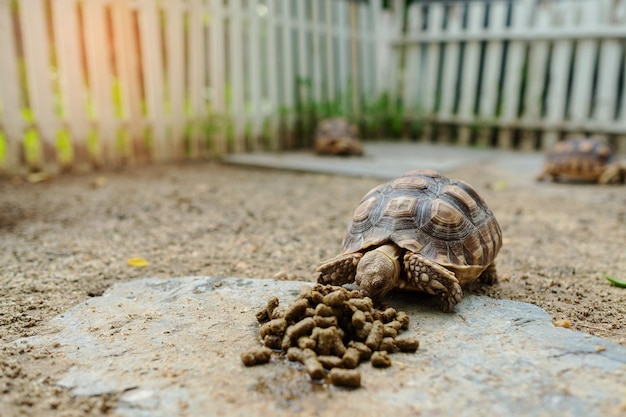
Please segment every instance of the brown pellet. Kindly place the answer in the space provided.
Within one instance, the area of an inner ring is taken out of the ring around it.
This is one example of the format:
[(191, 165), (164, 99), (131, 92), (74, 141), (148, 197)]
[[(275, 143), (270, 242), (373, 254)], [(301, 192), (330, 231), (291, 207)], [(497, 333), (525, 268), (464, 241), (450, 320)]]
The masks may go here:
[(282, 351), (286, 351), (291, 347), (293, 346), (293, 342), (292, 338), (288, 335), (284, 335), (281, 342), (281, 349)]
[(364, 311), (369, 311), (373, 309), (373, 303), (372, 299), (368, 297), (363, 297), (365, 298), (354, 298), (347, 300), (347, 303), (351, 306), (357, 309)]
[(389, 367), (391, 364), (391, 359), (387, 351), (381, 350), (382, 351), (377, 351), (373, 352), (370, 360), (373, 367)]
[(324, 317), (336, 316), (340, 315), (340, 311), (339, 310), (325, 304), (318, 304), (315, 308), (315, 315), (321, 316)]
[(329, 328), (322, 328), (318, 333), (317, 347), (316, 351), (321, 355), (329, 355), (333, 348), (335, 341), (335, 327)]
[(283, 306), (278, 306), (271, 312), (270, 316), (270, 320), (271, 319), (281, 318), (284, 317), (285, 309)]
[(353, 314), (351, 320), (351, 322), (355, 329), (361, 329), (365, 326), (366, 320), (365, 313), (361, 310), (356, 310)]
[(348, 343), (348, 348), (352, 348), (356, 349), (359, 353), (360, 357), (361, 360), (365, 360), (370, 358), (372, 353), (372, 351), (368, 346), (361, 342), (353, 341), (352, 341)]
[(272, 350), (266, 347), (259, 347), (248, 351), (241, 354), (241, 359), (245, 366), (251, 366), (268, 363), (271, 357)]
[(342, 339), (339, 335), (338, 331), (335, 331), (335, 333), (333, 345), (333, 350), (334, 354), (341, 357), (345, 354), (347, 348), (344, 344)]
[(410, 320), (409, 317), (405, 312), (402, 311), (397, 313), (396, 320), (401, 323), (401, 329), (405, 330), (408, 329)]
[(279, 301), (278, 297), (274, 296), (269, 298), (267, 303), (265, 307), (260, 310), (256, 313), (256, 317), (259, 323), (264, 323), (270, 320), (272, 316), (274, 309), (279, 305)]
[(303, 354), (303, 350), (297, 347), (289, 347), (287, 351), (287, 359), (290, 361), (294, 361), (301, 362), (301, 364), (304, 360)]
[(293, 339), (297, 339), (301, 336), (310, 334), (315, 326), (315, 322), (312, 317), (308, 317), (301, 320), (293, 325), (288, 327), (286, 331), (286, 335)]
[(323, 297), (323, 303), (329, 306), (334, 307), (338, 307), (342, 306), (344, 302), (348, 300), (349, 295), (346, 289), (340, 288), (328, 294)]
[(361, 341), (365, 341), (370, 333), (372, 329), (373, 325), (371, 322), (366, 322), (362, 328), (360, 329), (355, 329), (354, 336), (356, 340)]
[(332, 368), (329, 374), (330, 383), (336, 386), (351, 387), (360, 387), (361, 383), (361, 373), (353, 369)]
[(274, 296), (273, 296), (268, 299), (267, 306), (267, 311), (270, 317), (271, 317), (274, 311), (279, 305), (279, 301), (278, 297)]
[(360, 361), (360, 353), (357, 349), (353, 347), (348, 347), (342, 358), (342, 366), (345, 368), (353, 369), (357, 367)]
[(283, 318), (279, 318), (268, 321), (260, 327), (259, 332), (262, 339), (267, 335), (271, 335), (282, 336), (287, 328), (287, 321)]
[(311, 293), (310, 300), (309, 298), (310, 303), (312, 306), (316, 306), (321, 303), (323, 302), (323, 295), (319, 291), (313, 290)]
[(282, 343), (283, 337), (275, 335), (271, 335), (269, 334), (264, 337), (264, 346), (275, 350), (280, 350), (282, 346)]
[(418, 350), (419, 346), (419, 340), (415, 338), (411, 337), (398, 337), (395, 341), (397, 346), (400, 351), (405, 352), (414, 352)]
[(385, 327), (394, 329), (397, 333), (398, 332), (402, 329), (403, 324), (400, 322), (396, 320), (394, 320), (388, 323), (385, 323)]
[(299, 320), (304, 317), (304, 313), (309, 306), (308, 299), (299, 299), (288, 306), (284, 314), (284, 318), (289, 322), (294, 322)]
[(398, 331), (394, 328), (385, 324), (383, 330), (383, 336), (385, 337), (389, 337), (396, 338), (398, 334)]
[(336, 316), (323, 316), (315, 315), (313, 317), (317, 326), (323, 328), (333, 327), (331, 326), (337, 327), (338, 325), (338, 321)]
[(397, 312), (394, 308), (389, 307), (382, 312), (381, 317), (383, 323), (387, 323), (390, 322), (396, 318)]
[(342, 366), (343, 361), (341, 357), (336, 356), (332, 355), (318, 355), (317, 358), (318, 360), (322, 365), (325, 369), (330, 369)]
[(316, 345), (316, 341), (310, 337), (306, 336), (305, 336), (298, 338), (297, 344), (299, 348), (304, 349), (311, 349), (315, 350)]
[(317, 358), (316, 354), (313, 350), (309, 349), (305, 349), (302, 351), (303, 363), (307, 372), (312, 379), (318, 380), (324, 378), (325, 373), (322, 365)]
[(377, 320), (372, 324), (372, 328), (368, 335), (366, 341), (365, 339), (365, 344), (373, 351), (377, 350), (382, 340), (384, 327), (382, 321)]
[(381, 342), (378, 348), (380, 350), (384, 350), (388, 352), (392, 352), (397, 349), (396, 348), (396, 343), (393, 337), (383, 337)]

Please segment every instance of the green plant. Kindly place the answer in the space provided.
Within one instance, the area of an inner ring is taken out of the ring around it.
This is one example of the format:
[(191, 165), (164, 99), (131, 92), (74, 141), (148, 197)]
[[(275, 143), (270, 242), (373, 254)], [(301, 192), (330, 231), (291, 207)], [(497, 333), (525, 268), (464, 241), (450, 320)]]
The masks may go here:
[(619, 280), (605, 274), (603, 274), (605, 279), (606, 279), (612, 283), (614, 285), (618, 287), (625, 288), (626, 288), (626, 281)]

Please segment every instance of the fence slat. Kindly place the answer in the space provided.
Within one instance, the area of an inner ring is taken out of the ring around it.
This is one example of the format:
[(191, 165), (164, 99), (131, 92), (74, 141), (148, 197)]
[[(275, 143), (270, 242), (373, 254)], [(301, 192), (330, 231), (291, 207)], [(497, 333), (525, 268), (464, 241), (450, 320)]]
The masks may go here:
[(244, 21), (244, 26), (247, 33), (247, 37), (244, 41), (245, 48), (247, 55), (244, 60), (247, 71), (244, 81), (248, 91), (248, 96), (245, 103), (247, 120), (249, 120), (249, 126), (250, 136), (249, 144), (252, 151), (260, 149), (261, 125), (265, 110), (261, 104), (261, 73), (265, 64), (261, 61), (263, 57), (264, 61), (268, 56), (262, 56), (261, 51), (260, 35), (261, 26), (256, 8), (258, 4), (256, 0), (248, 0), (247, 22)]
[(181, 159), (184, 155), (184, 133), (185, 123), (184, 100), (186, 95), (184, 74), (185, 68), (185, 60), (184, 53), (185, 49), (183, 28), (184, 8), (182, 2), (178, 0), (171, 0), (164, 3), (165, 21), (165, 67), (167, 78), (167, 103), (166, 110), (169, 132), (168, 136), (171, 142), (169, 157), (175, 160)]
[(54, 113), (53, 93), (51, 79), (52, 69), (49, 61), (50, 51), (45, 14), (45, 0), (32, 0), (25, 8), (23, 4), (19, 9), (19, 19), (23, 44), (29, 105), (34, 117), (34, 127), (37, 131), (39, 136), (39, 150), (35, 144), (35, 149), (31, 148), (32, 158), (28, 163), (35, 169), (55, 170), (57, 152), (55, 144), (55, 137), (59, 128), (58, 120)]
[(231, 76), (229, 82), (231, 93), (230, 113), (233, 119), (233, 151), (238, 152), (245, 150), (245, 142), (244, 138), (246, 121), (245, 110), (243, 62), (243, 21), (241, 0), (230, 0), (228, 12), (229, 20), (229, 63), (228, 71)]
[[(465, 45), (463, 63), (463, 67), (461, 83), (461, 95), (459, 105), (458, 119), (466, 123), (471, 123), (474, 119), (474, 107), (476, 100), (476, 96), (479, 73), (480, 53), (480, 44), (476, 41), (468, 41)], [(482, 31), (482, 26), (485, 10), (485, 5), (477, 2), (468, 3), (468, 20), (466, 32), (471, 35), (472, 33)], [(466, 125), (462, 125), (458, 131), (458, 144), (467, 144), (470, 142), (471, 128)]]
[[(460, 42), (454, 41), (445, 44), (443, 67), (441, 71), (441, 101), (438, 113), (438, 118), (445, 121), (450, 119), (454, 110), (457, 86), (457, 78), (459, 74)], [(463, 12), (463, 7), (459, 4), (449, 5), (447, 21), (446, 35), (460, 32), (462, 28)]]
[(139, 19), (139, 30), (141, 46), (141, 66), (145, 88), (146, 117), (151, 136), (151, 142), (150, 157), (157, 161), (164, 161), (171, 153), (171, 148), (166, 141), (163, 104), (165, 98), (164, 89), (165, 81), (164, 77), (161, 37), (157, 4), (152, 0), (140, 0), (138, 13)]
[(204, 42), (204, 28), (205, 10), (203, 0), (189, 0), (188, 5), (187, 22), (188, 26), (187, 31), (187, 43), (188, 47), (187, 62), (187, 76), (188, 116), (190, 119), (191, 125), (189, 137), (188, 152), (189, 157), (194, 158), (203, 157), (205, 153), (205, 149), (203, 141), (203, 120), (206, 110), (206, 102), (205, 100), (206, 88), (205, 58), (206, 50)]
[[(403, 102), (406, 108), (411, 109), (416, 109), (422, 107), (420, 87), (423, 85), (418, 80), (423, 77), (422, 66), (422, 44), (418, 44), (411, 47), (405, 46), (400, 46), (392, 61), (396, 66), (394, 73), (402, 80), (395, 85), (390, 85), (393, 91), (403, 98)], [(414, 2), (409, 5), (406, 36), (416, 36), (421, 32), (424, 18), (422, 6)], [(405, 67), (403, 73), (401, 54), (405, 54)], [(401, 7), (397, 1), (394, 7)], [(394, 77), (389, 78), (394, 82)], [(409, 82), (410, 78), (414, 82)], [(397, 87), (399, 91), (394, 91)]]
[(264, 63), (264, 77), (267, 87), (266, 95), (263, 99), (262, 104), (264, 111), (263, 115), (267, 124), (267, 130), (261, 134), (269, 135), (267, 142), (269, 149), (274, 150), (278, 150), (279, 146), (278, 136), (279, 136), (278, 126), (279, 108), (279, 85), (278, 80), (279, 62), (277, 50), (278, 41), (277, 32), (279, 28), (276, 10), (269, 8), (265, 17), (265, 49), (267, 52)]
[[(542, 103), (543, 89), (546, 81), (549, 49), (549, 43), (544, 40), (539, 40), (529, 45), (528, 60), (528, 74), (525, 93), (523, 114), (522, 117), (524, 122), (531, 126), (537, 123), (540, 119), (542, 115)], [(533, 28), (542, 29), (549, 26), (550, 17), (548, 5), (538, 2), (535, 5), (535, 20)], [(531, 150), (535, 149), (536, 138), (535, 133), (532, 129), (525, 129), (521, 138), (520, 147), (523, 150)]]
[(0, 61), (0, 105), (0, 129), (4, 134), (4, 157), (0, 159), (0, 169), (10, 172), (18, 172), (21, 163), (20, 158), (22, 151), (22, 143), (24, 124), (20, 111), (24, 106), (20, 90), (14, 26), (11, 16), (11, 0), (0, 0), (0, 51), (4, 52), (3, 57)]
[[(426, 54), (423, 69), (424, 77), (422, 78), (423, 84), (420, 90), (423, 91), (423, 104), (427, 120), (432, 120), (436, 117), (435, 113), (435, 106), (436, 90), (438, 78), (438, 65), (441, 48), (439, 42), (429, 42), (426, 47)], [(428, 30), (432, 33), (440, 33), (442, 28), (444, 12), (444, 4), (429, 4)], [(426, 121), (422, 130), (421, 141), (432, 141), (433, 129), (432, 123)]]
[(117, 132), (116, 147), (122, 158), (128, 163), (144, 162), (148, 155), (147, 147), (144, 141), (144, 122), (142, 105), (143, 101), (141, 86), (144, 85), (138, 70), (140, 66), (138, 52), (139, 46), (136, 32), (133, 30), (135, 26), (134, 14), (128, 2), (123, 0), (114, 0), (112, 4), (113, 42), (116, 53), (115, 58), (115, 70), (121, 99), (122, 109), (121, 117), (123, 125), (122, 130)]
[[(572, 123), (579, 126), (581, 132), (585, 129), (587, 120), (589, 119), (590, 107), (592, 95), (593, 74), (597, 42), (596, 41), (583, 39), (579, 41), (576, 46), (576, 52), (572, 86), (571, 103), (569, 116)], [(597, 0), (581, 0), (575, 6), (577, 10), (579, 18), (577, 27), (582, 30), (594, 24), (598, 17)]]
[[(525, 44), (520, 40), (512, 39), (508, 45), (508, 50), (504, 67), (504, 77), (503, 88), (506, 94), (503, 94), (501, 123), (502, 127), (499, 131), (497, 142), (498, 146), (502, 148), (511, 148), (513, 145), (513, 126), (518, 118), (518, 106), (521, 89), (522, 72), (524, 63)], [(532, 9), (532, 4), (533, 0), (521, 0), (511, 3), (512, 11), (512, 20), (509, 29), (509, 33), (516, 31), (525, 31), (530, 23), (530, 16)]]
[(79, 41), (80, 35), (78, 27), (78, 17), (76, 0), (56, 0), (51, 3), (53, 27), (58, 69), (58, 75), (63, 126), (70, 137), (70, 143), (61, 144), (64, 148), (71, 145), (71, 149), (65, 149), (70, 155), (60, 156), (60, 164), (68, 166), (77, 166), (79, 162), (85, 162), (87, 158), (86, 139), (89, 129), (86, 110), (84, 82), (80, 60), (81, 54)]
[[(567, 99), (567, 85), (573, 49), (573, 40), (561, 39), (563, 40), (557, 40), (553, 43), (551, 61), (549, 71), (549, 82), (546, 100), (546, 106), (547, 106), (545, 119), (547, 127), (542, 134), (541, 146), (545, 149), (551, 148), (559, 139), (561, 126), (565, 116), (565, 111)], [(569, 4), (556, 4), (551, 6), (551, 19), (552, 27), (559, 28), (566, 28), (574, 25), (574, 12)]]
[[(485, 146), (489, 145), (490, 135), (490, 127), (497, 117), (498, 91), (503, 49), (503, 44), (502, 40), (487, 41), (484, 61), (483, 78), (482, 86), (480, 94), (479, 123), (481, 127), (478, 133), (477, 145), (481, 146)], [(503, 2), (490, 2), (489, 19), (489, 31), (497, 34), (504, 39), (504, 32), (506, 21), (507, 3)]]
[(226, 91), (227, 82), (226, 69), (226, 55), (224, 18), (223, 0), (211, 0), (210, 7), (211, 17), (208, 34), (209, 38), (209, 52), (206, 57), (208, 63), (211, 109), (213, 113), (214, 120), (209, 122), (213, 128), (208, 130), (213, 133), (212, 139), (213, 147), (212, 152), (217, 155), (222, 155), (228, 151), (227, 138), (226, 133), (221, 126), (226, 121), (221, 119), (226, 117), (227, 112)]
[(114, 87), (113, 70), (112, 63), (109, 58), (110, 52), (113, 47), (109, 39), (105, 25), (105, 7), (102, 1), (91, 1), (82, 3), (82, 14), (85, 30), (85, 47), (90, 105), (93, 109), (90, 116), (92, 125), (90, 134), (91, 138), (91, 144), (87, 143), (91, 161), (97, 167), (118, 165), (117, 153), (115, 147), (116, 133), (119, 128), (119, 120), (115, 114), (115, 110), (111, 95)]

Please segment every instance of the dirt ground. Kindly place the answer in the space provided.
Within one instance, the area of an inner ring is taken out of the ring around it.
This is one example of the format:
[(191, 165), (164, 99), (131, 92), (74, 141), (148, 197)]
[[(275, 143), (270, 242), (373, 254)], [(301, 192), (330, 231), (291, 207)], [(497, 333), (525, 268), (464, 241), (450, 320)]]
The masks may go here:
[[(38, 183), (8, 178), (0, 181), (0, 416), (63, 415), (110, 415), (116, 397), (74, 398), (56, 385), (51, 372), (65, 365), (61, 358), (52, 358), (44, 351), (18, 350), (5, 342), (46, 331), (45, 321), (91, 296), (98, 296), (110, 285), (143, 276), (162, 277), (200, 275), (312, 280), (317, 262), (338, 252), (350, 214), (362, 196), (381, 181), (375, 180), (235, 167), (212, 162), (133, 169), (118, 173), (69, 175)], [(574, 184), (508, 183), (486, 166), (449, 173), (451, 177), (462, 178), (474, 185), (492, 208), (502, 228), (505, 243), (496, 260), (501, 282), (493, 286), (471, 290), (497, 298), (525, 301), (542, 307), (557, 321), (570, 320), (572, 328), (626, 345), (626, 289), (609, 284), (603, 274), (626, 280), (626, 187)], [(150, 263), (142, 268), (127, 265), (128, 258), (143, 257)]]

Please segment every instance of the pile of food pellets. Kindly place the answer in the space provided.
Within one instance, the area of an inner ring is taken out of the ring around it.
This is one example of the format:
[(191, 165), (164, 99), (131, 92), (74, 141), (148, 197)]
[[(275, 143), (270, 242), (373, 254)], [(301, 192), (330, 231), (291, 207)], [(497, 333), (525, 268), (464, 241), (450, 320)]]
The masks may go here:
[(246, 367), (269, 362), (273, 351), (285, 354), (288, 360), (302, 363), (309, 376), (316, 381), (328, 377), (330, 383), (337, 386), (357, 387), (361, 386), (361, 375), (356, 369), (361, 362), (369, 360), (374, 367), (387, 367), (391, 365), (390, 354), (398, 351), (405, 352), (414, 352), (420, 347), (417, 339), (397, 335), (409, 327), (409, 316), (405, 313), (389, 307), (383, 310), (375, 308), (373, 301), (358, 290), (350, 290), (337, 286), (317, 284), (313, 286), (304, 286), (296, 300), (286, 307), (281, 306), (277, 297), (271, 297), (264, 308), (257, 313), (256, 317), (261, 326), (259, 331), (263, 346), (240, 354), (241, 358)]

